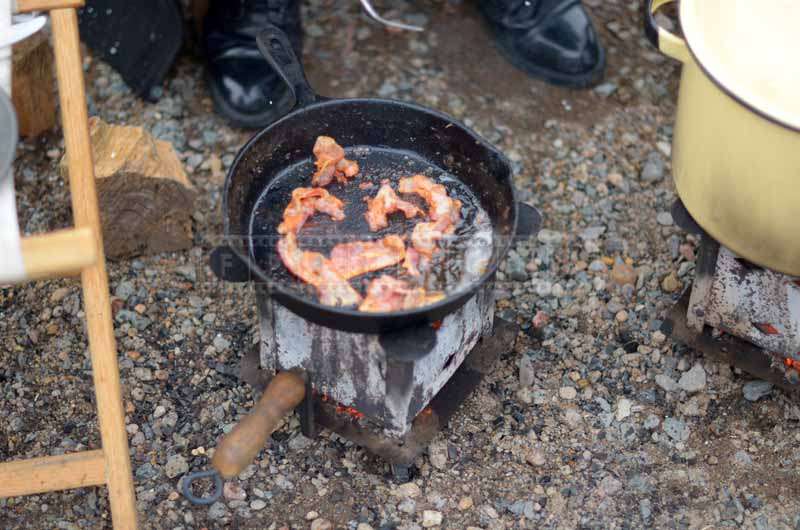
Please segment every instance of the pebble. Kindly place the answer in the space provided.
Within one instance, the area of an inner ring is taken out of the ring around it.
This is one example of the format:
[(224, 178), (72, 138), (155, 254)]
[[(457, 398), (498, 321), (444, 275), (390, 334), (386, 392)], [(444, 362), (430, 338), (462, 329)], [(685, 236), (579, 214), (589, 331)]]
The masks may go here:
[(663, 429), (666, 434), (676, 442), (683, 442), (689, 439), (689, 429), (685, 422), (679, 419), (671, 417), (667, 417), (663, 423)]
[(678, 381), (678, 385), (680, 388), (688, 393), (695, 393), (703, 390), (706, 386), (706, 373), (703, 367), (700, 363), (696, 363), (691, 369), (683, 373)]
[(447, 444), (445, 441), (437, 440), (431, 443), (428, 448), (430, 462), (433, 467), (437, 469), (442, 470), (447, 468), (448, 454)]
[(631, 415), (632, 407), (632, 403), (629, 399), (625, 398), (620, 398), (617, 403), (616, 418), (617, 421), (621, 421)]
[(743, 385), (743, 394), (745, 399), (753, 402), (757, 401), (763, 397), (767, 396), (771, 393), (773, 386), (771, 383), (760, 380), (752, 380), (754, 381), (749, 381)]
[(250, 508), (253, 510), (258, 511), (264, 509), (267, 505), (267, 504), (264, 500), (260, 499), (255, 499), (257, 500), (253, 500), (250, 504)]
[(659, 225), (666, 226), (671, 226), (673, 223), (673, 219), (671, 213), (667, 211), (662, 211), (657, 214), (656, 219)]
[(228, 508), (223, 502), (217, 501), (210, 506), (208, 510), (208, 517), (213, 520), (218, 520), (224, 518), (228, 515)]
[(398, 504), (398, 510), (402, 512), (407, 514), (411, 514), (415, 513), (416, 509), (416, 502), (411, 499), (406, 499)]
[(735, 463), (744, 466), (748, 466), (752, 464), (752, 458), (749, 453), (743, 450), (740, 450), (733, 454)]
[(512, 280), (520, 282), (528, 280), (529, 275), (526, 266), (525, 260), (514, 251), (510, 251), (506, 263), (506, 270)]
[(620, 286), (628, 284), (633, 285), (636, 283), (637, 278), (637, 274), (633, 267), (630, 265), (621, 261), (616, 261), (611, 272), (611, 278), (613, 283)]
[(533, 361), (530, 356), (523, 354), (520, 358), (518, 363), (519, 371), (519, 377), (520, 387), (524, 388), (531, 387), (535, 380), (535, 370)]
[(464, 511), (468, 510), (473, 507), (474, 503), (472, 497), (468, 496), (467, 496), (460, 498), (458, 505), (458, 509), (462, 511)]
[(235, 501), (242, 501), (246, 499), (247, 495), (245, 491), (242, 487), (237, 484), (233, 482), (225, 482), (223, 486), (223, 493), (224, 497), (228, 500)]
[(577, 396), (577, 392), (575, 388), (570, 386), (566, 386), (559, 389), (559, 395), (562, 399), (567, 400), (574, 400)]
[(186, 460), (182, 455), (177, 454), (169, 457), (165, 465), (165, 474), (170, 478), (174, 478), (189, 471), (189, 466)]
[(441, 512), (432, 510), (424, 510), (422, 517), (422, 527), (429, 528), (441, 525), (443, 520), (443, 516)]
[(616, 478), (610, 475), (608, 475), (601, 480), (599, 485), (599, 489), (602, 494), (606, 496), (612, 496), (619, 492), (622, 488), (622, 483)]
[(394, 490), (395, 495), (402, 498), (416, 498), (421, 495), (421, 491), (419, 487), (416, 483), (412, 482), (408, 482), (400, 485)]
[(366, 523), (359, 523), (357, 527), (356, 526), (356, 530), (374, 530), (372, 526)]
[(533, 466), (538, 467), (543, 466), (546, 462), (545, 454), (542, 450), (536, 447), (532, 447), (526, 452), (525, 457), (526, 462)]
[(624, 182), (624, 179), (623, 175), (617, 172), (613, 172), (608, 174), (607, 179), (610, 184), (617, 188), (621, 188)]
[(681, 285), (680, 281), (679, 281), (675, 272), (672, 272), (666, 275), (662, 281), (661, 286), (664, 292), (670, 293), (674, 293), (680, 289)]
[(641, 180), (648, 182), (656, 182), (664, 179), (665, 167), (664, 161), (660, 153), (656, 151), (652, 151), (648, 156), (645, 162), (640, 175)]
[(607, 82), (599, 85), (594, 88), (594, 92), (603, 97), (607, 97), (613, 94), (617, 89), (617, 85), (611, 82)]
[(606, 231), (606, 226), (591, 226), (582, 230), (579, 234), (582, 239), (586, 241), (593, 241), (599, 239), (602, 234)]
[(333, 530), (333, 524), (328, 520), (323, 518), (319, 518), (312, 521), (310, 526), (310, 530)]

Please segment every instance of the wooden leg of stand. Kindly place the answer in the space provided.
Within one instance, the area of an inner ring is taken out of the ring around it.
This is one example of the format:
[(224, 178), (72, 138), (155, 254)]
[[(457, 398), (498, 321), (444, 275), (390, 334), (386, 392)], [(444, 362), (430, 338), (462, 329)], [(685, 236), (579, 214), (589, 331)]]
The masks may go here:
[(76, 228), (90, 227), (95, 235), (98, 259), (95, 265), (84, 269), (81, 275), (100, 431), (105, 459), (111, 511), (115, 529), (136, 529), (136, 510), (129, 451), (124, 421), (117, 354), (112, 322), (108, 282), (101, 233), (100, 220), (88, 126), (88, 121), (82, 64), (80, 53), (76, 10), (69, 8), (50, 11), (54, 41), (56, 65), (71, 192), (72, 206)]

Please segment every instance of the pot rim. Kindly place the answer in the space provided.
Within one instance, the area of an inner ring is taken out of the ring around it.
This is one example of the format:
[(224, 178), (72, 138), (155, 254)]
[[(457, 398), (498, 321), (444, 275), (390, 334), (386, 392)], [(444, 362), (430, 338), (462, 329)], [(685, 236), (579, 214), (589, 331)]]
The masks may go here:
[(774, 108), (768, 103), (753, 101), (759, 99), (751, 94), (743, 94), (742, 90), (738, 90), (722, 79), (724, 74), (712, 72), (713, 67), (709, 65), (709, 61), (701, 59), (702, 37), (697, 36), (703, 34), (702, 27), (696, 27), (695, 23), (700, 24), (699, 16), (693, 14), (689, 15), (692, 2), (686, 1), (680, 3), (680, 12), (679, 21), (686, 45), (694, 61), (707, 78), (711, 80), (718, 88), (742, 106), (770, 122), (795, 132), (800, 132), (800, 115), (793, 117), (781, 116), (780, 109)]

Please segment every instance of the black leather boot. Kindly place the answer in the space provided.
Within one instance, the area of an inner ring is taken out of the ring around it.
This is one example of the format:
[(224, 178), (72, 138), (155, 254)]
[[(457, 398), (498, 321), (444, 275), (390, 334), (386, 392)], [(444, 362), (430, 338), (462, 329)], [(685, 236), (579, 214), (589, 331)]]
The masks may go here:
[(494, 31), (499, 48), (512, 63), (530, 75), (544, 80), (553, 84), (581, 88), (593, 85), (603, 77), (605, 66), (605, 54), (592, 23), (579, 0), (479, 0), (480, 7)]
[(204, 38), (207, 63), (207, 77), (209, 89), (217, 111), (238, 126), (248, 128), (261, 128), (274, 121), (278, 115), (277, 111), (292, 104), (291, 95), (286, 86), (272, 69), (257, 48), (255, 38), (266, 23), (274, 24), (286, 33), (297, 55), (302, 57), (302, 31), (300, 17), (300, 0), (213, 0), (204, 23)]

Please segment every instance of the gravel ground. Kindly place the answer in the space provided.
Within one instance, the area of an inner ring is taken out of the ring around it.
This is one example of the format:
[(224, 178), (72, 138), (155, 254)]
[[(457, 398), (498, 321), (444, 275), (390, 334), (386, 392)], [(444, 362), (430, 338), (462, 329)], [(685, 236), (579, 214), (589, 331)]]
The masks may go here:
[[(110, 264), (127, 424), (141, 521), (144, 528), (310, 528), (315, 529), (524, 528), (739, 527), (764, 529), (800, 527), (797, 471), (800, 452), (799, 409), (786, 395), (671, 342), (658, 331), (660, 319), (692, 277), (696, 241), (673, 225), (668, 210), (674, 197), (669, 160), (678, 69), (641, 39), (638, 1), (586, 0), (609, 52), (608, 79), (591, 92), (556, 89), (524, 77), (501, 59), (470, 2), (386, 2), (383, 10), (429, 26), (424, 34), (390, 33), (357, 15), (356, 3), (316, 0), (305, 5), (306, 57), (310, 79), (321, 93), (332, 96), (377, 95), (419, 102), (454, 114), (504, 150), (513, 162), (521, 197), (544, 212), (545, 227), (535, 244), (519, 244), (502, 268), (498, 312), (523, 326), (516, 345), (416, 464), (414, 481), (398, 487), (382, 462), (330, 432), (311, 442), (300, 435), (297, 419), (289, 418), (254, 464), (226, 487), (226, 499), (209, 507), (192, 507), (176, 491), (181, 474), (208, 467), (208, 448), (252, 406), (254, 393), (237, 379), (239, 355), (256, 343), (254, 297), (251, 288), (222, 286), (203, 263), (219, 234), (222, 173), (250, 133), (230, 128), (214, 114), (203, 81), (202, 60), (187, 51), (171, 73), (157, 105), (137, 101), (107, 65), (86, 59), (91, 112), (110, 122), (140, 125), (174, 144), (198, 190), (194, 249)], [(0, 459), (31, 457), (99, 447), (78, 282), (58, 280), (0, 290), (0, 402), (7, 418), (0, 426)], [(16, 169), (21, 225), (27, 233), (69, 225), (68, 195), (56, 167), (63, 150), (60, 130), (21, 145)], [(105, 488), (0, 500), (1, 528), (97, 528), (111, 526)]]

